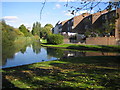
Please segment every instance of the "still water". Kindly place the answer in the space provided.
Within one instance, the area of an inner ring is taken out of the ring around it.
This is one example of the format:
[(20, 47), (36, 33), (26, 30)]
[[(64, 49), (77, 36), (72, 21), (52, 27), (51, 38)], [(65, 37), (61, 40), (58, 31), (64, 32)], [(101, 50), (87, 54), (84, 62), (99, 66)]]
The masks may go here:
[(14, 49), (18, 49), (17, 50), (13, 50), (13, 49), (13, 47), (11, 51), (9, 48), (9, 51), (3, 51), (4, 55), (3, 54), (2, 66), (0, 66), (0, 68), (5, 68), (19, 66), (29, 64), (40, 62), (54, 60), (62, 58), (73, 57), (89, 56), (116, 56), (120, 54), (116, 53), (112, 53), (98, 52), (91, 52), (81, 51), (65, 50), (61, 49), (49, 48), (40, 46), (40, 44), (39, 43), (35, 43), (33, 44), (27, 45), (19, 49), (15, 48)]

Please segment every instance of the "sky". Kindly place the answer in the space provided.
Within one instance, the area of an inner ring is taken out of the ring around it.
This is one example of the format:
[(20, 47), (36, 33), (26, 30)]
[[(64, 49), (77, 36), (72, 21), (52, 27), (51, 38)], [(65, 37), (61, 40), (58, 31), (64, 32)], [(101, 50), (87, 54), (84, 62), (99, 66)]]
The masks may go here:
[[(55, 25), (58, 21), (63, 21), (71, 18), (75, 16), (69, 13), (71, 12), (68, 12), (68, 10), (72, 10), (68, 7), (63, 6), (68, 2), (59, 2), (61, 1), (59, 0), (55, 2), (46, 2), (46, 3), (43, 9), (41, 16), (41, 21), (40, 18), (40, 12), (43, 5), (42, 3), (44, 2), (33, 2), (29, 1), (25, 2), (10, 2), (6, 1), (2, 2), (2, 20), (3, 18), (6, 22), (8, 24), (16, 28), (17, 28), (22, 24), (23, 24), (27, 27), (31, 27), (32, 28), (33, 23), (35, 23), (37, 21), (41, 23), (42, 27), (46, 24), (52, 24), (54, 27)], [(81, 5), (77, 2), (69, 2), (69, 5), (72, 6), (79, 6)], [(81, 13), (88, 12), (86, 10), (82, 10), (75, 14), (78, 15), (80, 15)], [(99, 5), (99, 7), (103, 8), (106, 6), (104, 4), (100, 4), (102, 5)], [(93, 13), (97, 10), (98, 7), (96, 7), (96, 9), (92, 10), (91, 13)], [(62, 1), (64, 0), (61, 0)]]

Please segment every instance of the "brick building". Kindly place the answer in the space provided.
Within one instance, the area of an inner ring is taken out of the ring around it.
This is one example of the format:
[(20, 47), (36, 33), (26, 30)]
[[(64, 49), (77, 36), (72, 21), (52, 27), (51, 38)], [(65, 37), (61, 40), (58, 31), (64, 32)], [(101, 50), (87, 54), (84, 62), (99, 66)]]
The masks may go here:
[[(81, 39), (86, 38), (82, 36), (85, 35), (89, 32), (90, 33), (86, 39), (84, 39), (86, 44), (91, 44), (106, 45), (111, 44), (109, 45), (114, 45), (118, 44), (118, 43), (120, 39), (120, 17), (119, 19), (120, 15), (120, 8), (116, 9), (118, 10), (106, 11), (108, 10), (103, 10), (103, 11), (92, 14), (87, 13), (81, 14), (83, 15), (76, 16), (68, 20), (66, 20), (62, 22), (61, 22), (59, 26), (60, 26), (59, 29), (61, 29), (61, 33), (64, 32), (69, 33), (67, 32), (73, 33), (77, 33), (77, 37), (76, 41), (79, 42), (84, 41)], [(103, 40), (109, 40), (109, 44), (108, 42), (106, 43), (101, 43), (106, 41)], [(98, 41), (98, 39), (99, 40), (99, 44)], [(101, 41), (100, 39), (101, 37)], [(116, 18), (118, 19), (115, 19)], [(99, 36), (99, 39), (98, 38)]]

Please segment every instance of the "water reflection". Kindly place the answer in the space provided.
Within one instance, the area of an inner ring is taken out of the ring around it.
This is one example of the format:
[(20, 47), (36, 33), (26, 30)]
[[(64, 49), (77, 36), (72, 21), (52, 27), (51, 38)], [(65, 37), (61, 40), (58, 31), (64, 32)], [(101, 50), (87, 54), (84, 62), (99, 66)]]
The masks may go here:
[(53, 48), (55, 49), (50, 48), (47, 48), (47, 51), (48, 55), (53, 56), (59, 58), (71, 57), (75, 57), (88, 56), (116, 56), (120, 55), (119, 53), (105, 52), (94, 52), (90, 51), (92, 52), (88, 51), (90, 52), (86, 51), (82, 51), (68, 50), (59, 49)]
[(4, 68), (8, 67), (12, 67), (21, 65), (34, 63), (39, 62), (45, 61), (54, 60), (61, 58), (74, 57), (89, 56), (116, 56), (120, 54), (118, 53), (98, 52), (91, 52), (79, 51), (67, 50), (52, 48), (41, 47), (40, 43), (36, 42), (35, 42), (31, 44), (17, 45), (17, 44), (13, 46), (9, 46), (5, 48), (3, 48), (2, 59), (2, 67)]
[(33, 52), (37, 54), (39, 54), (41, 51), (41, 47), (40, 43), (33, 43), (32, 46)]
[(60, 49), (52, 48), (47, 48), (47, 53), (49, 57), (52, 56), (58, 58), (59, 58), (63, 57), (64, 53), (64, 50)]

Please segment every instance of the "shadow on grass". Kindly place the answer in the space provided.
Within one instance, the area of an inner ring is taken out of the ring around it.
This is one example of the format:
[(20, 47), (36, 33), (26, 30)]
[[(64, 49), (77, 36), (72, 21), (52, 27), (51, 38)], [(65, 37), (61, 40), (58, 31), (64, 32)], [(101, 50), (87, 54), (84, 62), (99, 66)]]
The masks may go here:
[(76, 46), (77, 45), (72, 45), (66, 48), (68, 49), (72, 49), (83, 50), (87, 50), (98, 51), (102, 51), (109, 52), (107, 51), (116, 52), (120, 52), (120, 49), (117, 47), (108, 46), (102, 45), (95, 45), (99, 47), (92, 47), (80, 45)]
[[(6, 87), (9, 87), (9, 84), (11, 85), (11, 83), (12, 82), (12, 87), (25, 88), (35, 88), (44, 89), (65, 88), (69, 89), (86, 88), (111, 88), (116, 89), (120, 88), (120, 83), (118, 83), (120, 80), (119, 75), (120, 77), (120, 71), (119, 66), (120, 64), (118, 59), (119, 57), (107, 57), (103, 56), (105, 57), (83, 57), (69, 58), (63, 59), (56, 61), (52, 61), (48, 64), (52, 66), (50, 67), (39, 67), (41, 66), (35, 67), (31, 65), (29, 67), (29, 65), (21, 67), (18, 67), (10, 69), (4, 69), (3, 76), (4, 79), (7, 80), (12, 81), (8, 83), (6, 83), (2, 86)], [(36, 65), (35, 63), (34, 65)]]
[(13, 84), (3, 76), (2, 77), (2, 90), (7, 89), (5, 88), (9, 89), (13, 89), (22, 90), (24, 89), (21, 89), (17, 87), (16, 88), (14, 84)]

